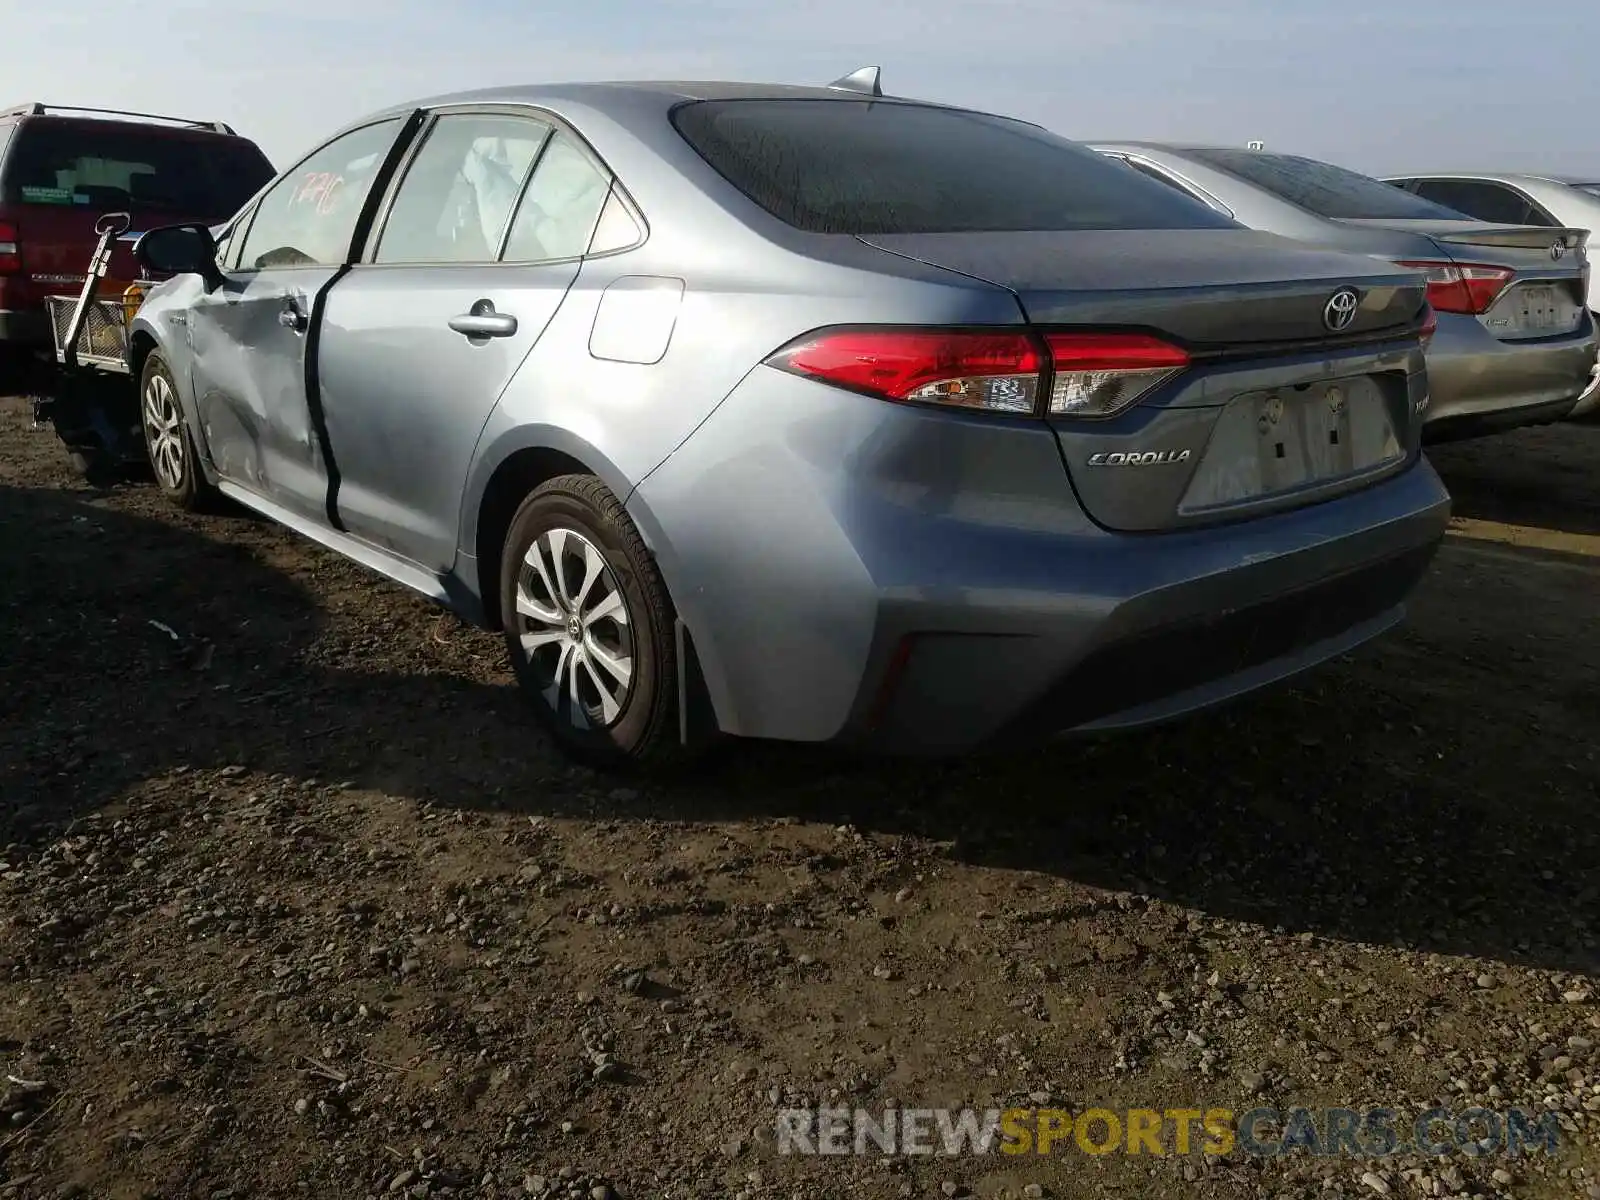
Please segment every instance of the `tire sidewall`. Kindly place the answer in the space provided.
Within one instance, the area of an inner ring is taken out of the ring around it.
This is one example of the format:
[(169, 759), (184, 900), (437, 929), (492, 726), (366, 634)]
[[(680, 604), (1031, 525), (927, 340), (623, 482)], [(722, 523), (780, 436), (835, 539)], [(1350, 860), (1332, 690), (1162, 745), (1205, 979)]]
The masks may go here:
[[(613, 764), (630, 758), (657, 721), (664, 651), (672, 631), (657, 628), (651, 603), (630, 552), (619, 531), (586, 500), (570, 492), (556, 489), (534, 492), (511, 521), (502, 557), (500, 598), (507, 645), (513, 667), (541, 720), (563, 745), (587, 757)], [(540, 534), (557, 527), (565, 527), (585, 536), (602, 552), (626, 599), (633, 642), (634, 673), (631, 692), (616, 722), (603, 729), (578, 730), (539, 696), (539, 682), (520, 643), (516, 619), (516, 589), (525, 553)]]
[[(154, 351), (148, 356), (140, 376), (138, 399), (139, 421), (148, 459), (158, 487), (168, 497), (185, 508), (194, 503), (198, 494), (197, 474), (198, 464), (195, 457), (193, 440), (190, 436), (174, 376), (159, 351)], [(156, 466), (149, 428), (145, 418), (145, 396), (150, 380), (158, 375), (163, 377), (171, 390), (178, 416), (183, 457), (182, 480), (177, 488), (168, 487)]]

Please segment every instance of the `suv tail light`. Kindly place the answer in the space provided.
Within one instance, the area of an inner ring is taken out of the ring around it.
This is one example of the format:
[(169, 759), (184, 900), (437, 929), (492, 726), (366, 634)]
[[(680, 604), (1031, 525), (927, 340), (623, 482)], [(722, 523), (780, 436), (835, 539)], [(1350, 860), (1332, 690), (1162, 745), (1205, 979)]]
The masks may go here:
[(22, 269), (22, 263), (20, 251), (20, 236), (17, 226), (10, 222), (0, 221), (0, 275), (20, 273)]
[(778, 350), (765, 361), (770, 366), (883, 399), (1019, 415), (1110, 416), (1127, 408), (1190, 363), (1188, 354), (1178, 347), (1144, 334), (1075, 332), (1036, 334), (1030, 332), (860, 328), (829, 330), (808, 335)]
[(1435, 310), (1459, 314), (1478, 315), (1486, 311), (1500, 295), (1515, 274), (1514, 269), (1484, 264), (1459, 264), (1447, 261), (1417, 260), (1401, 260), (1397, 265), (1421, 271), (1427, 280), (1427, 299)]

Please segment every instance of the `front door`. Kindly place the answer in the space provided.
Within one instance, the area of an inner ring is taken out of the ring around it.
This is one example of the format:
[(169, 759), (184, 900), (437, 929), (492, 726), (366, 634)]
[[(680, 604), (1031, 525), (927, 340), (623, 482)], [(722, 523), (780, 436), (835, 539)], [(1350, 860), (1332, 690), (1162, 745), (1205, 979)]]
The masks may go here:
[(312, 519), (324, 519), (329, 479), (321, 436), (306, 396), (306, 351), (314, 302), (348, 258), (351, 241), (365, 197), (404, 122), (397, 118), (352, 130), (312, 154), (263, 195), (232, 238), (222, 285), (196, 303), (189, 315), (197, 418), (209, 457), (223, 480)]
[(530, 116), (490, 111), (459, 111), (437, 116), (400, 181), (369, 255), (329, 292), (320, 358), (320, 380), (328, 427), (338, 458), (337, 512), (347, 531), (440, 574), (454, 566), (462, 490), (477, 440), (501, 394), (555, 314), (575, 278), (611, 189), (611, 177), (572, 136)]

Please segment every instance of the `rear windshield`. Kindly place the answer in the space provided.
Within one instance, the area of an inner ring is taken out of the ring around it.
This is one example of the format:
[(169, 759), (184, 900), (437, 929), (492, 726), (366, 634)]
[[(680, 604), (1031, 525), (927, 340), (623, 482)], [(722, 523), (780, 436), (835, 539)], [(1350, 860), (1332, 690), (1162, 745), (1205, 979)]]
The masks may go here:
[(786, 223), (811, 232), (854, 235), (1039, 230), (1233, 228), (1234, 223), (1197, 201), (1144, 178), (1086, 148), (1024, 123), (960, 110), (862, 100), (762, 99), (694, 102), (675, 109), (672, 120), (684, 138), (743, 194)]
[(120, 210), (161, 213), (179, 219), (220, 219), (231, 215), (275, 174), (262, 152), (246, 139), (213, 135), (186, 135), (133, 124), (87, 123), (38, 117), (23, 123), (15, 136), (0, 177), (0, 198), (10, 203), (84, 208), (99, 212)]
[(1313, 213), (1329, 218), (1409, 220), (1469, 220), (1465, 215), (1368, 176), (1316, 160), (1296, 156), (1230, 149), (1189, 149), (1183, 153), (1203, 163), (1235, 175)]

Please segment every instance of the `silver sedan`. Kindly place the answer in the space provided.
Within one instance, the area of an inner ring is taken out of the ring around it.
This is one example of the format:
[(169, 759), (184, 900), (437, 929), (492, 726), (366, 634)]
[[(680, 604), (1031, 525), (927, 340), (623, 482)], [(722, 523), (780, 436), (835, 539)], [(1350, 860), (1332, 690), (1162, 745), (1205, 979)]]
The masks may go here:
[(1591, 384), (1596, 361), (1596, 323), (1586, 302), (1588, 225), (1555, 227), (1483, 221), (1360, 173), (1305, 157), (1252, 149), (1133, 142), (1095, 144), (1103, 153), (1250, 226), (1326, 247), (1367, 254), (1423, 271), (1440, 324), (1427, 354), (1432, 400), (1424, 438), (1434, 441), (1565, 419)]

